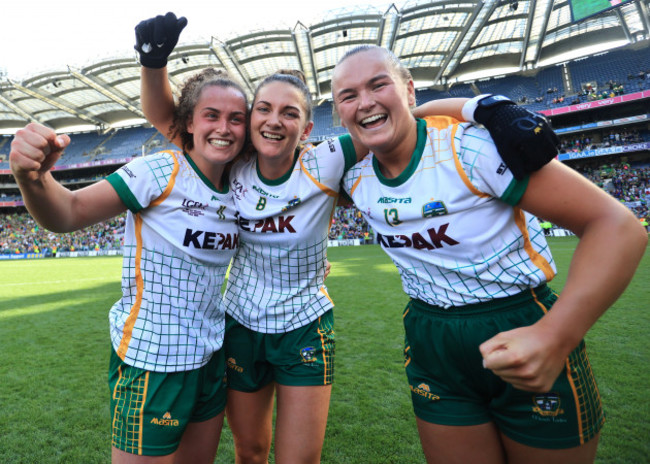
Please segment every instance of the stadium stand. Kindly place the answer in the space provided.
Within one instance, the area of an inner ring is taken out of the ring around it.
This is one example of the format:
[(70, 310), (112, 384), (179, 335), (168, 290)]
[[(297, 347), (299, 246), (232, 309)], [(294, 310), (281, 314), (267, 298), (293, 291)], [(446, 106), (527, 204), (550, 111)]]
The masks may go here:
[(61, 160), (61, 164), (77, 164), (91, 161), (96, 151), (99, 150), (106, 139), (106, 136), (95, 133), (79, 133), (77, 134), (70, 134), (71, 138), (71, 143)]
[[(639, 147), (639, 151), (629, 150), (598, 157), (588, 156), (565, 162), (630, 207), (640, 219), (648, 219), (648, 198), (650, 194), (650, 131), (649, 116), (642, 103), (625, 105), (617, 113), (638, 117), (638, 121), (631, 123), (627, 119), (612, 129), (613, 122), (604, 114), (597, 111), (576, 112), (572, 118), (563, 118), (557, 128), (561, 136), (560, 154), (578, 155), (599, 149)], [(73, 142), (59, 163), (73, 168), (56, 171), (56, 177), (73, 189), (101, 179), (132, 157), (172, 147), (163, 135), (149, 127), (123, 128), (110, 135), (103, 135), (96, 132), (71, 134)], [(20, 201), (20, 196), (9, 174), (0, 174), (0, 206), (3, 216), (0, 232), (0, 254), (28, 253), (40, 250), (48, 255), (60, 251), (120, 248), (120, 224), (111, 223), (70, 234), (52, 234), (39, 228), (24, 211)], [(473, 88), (468, 85), (452, 87), (453, 92), (424, 89), (417, 92), (418, 101), (455, 96), (471, 97), (477, 93), (502, 93), (517, 101), (528, 95), (556, 95), (554, 89), (561, 84), (559, 70), (555, 68), (540, 71), (536, 77), (520, 76), (509, 76), (480, 81)], [(373, 232), (354, 207), (338, 207), (334, 215), (329, 236), (331, 240), (361, 239), (361, 243), (371, 243), (374, 237)], [(330, 101), (325, 101), (315, 108), (314, 117), (318, 131), (311, 135), (315, 142), (346, 132), (344, 128), (334, 125), (333, 107)], [(595, 56), (593, 63), (590, 59), (580, 60), (579, 82), (593, 82), (600, 86), (607, 82), (600, 72), (601, 58)], [(0, 157), (6, 159), (0, 165), (0, 169), (8, 169), (7, 159), (11, 137), (3, 137), (0, 141)], [(546, 109), (557, 107), (544, 96), (544, 102), (535, 102), (523, 105), (530, 109), (539, 108)], [(92, 164), (101, 161), (97, 166), (73, 167), (79, 164)], [(584, 127), (583, 121), (589, 121), (592, 127)], [(638, 66), (638, 58), (632, 62)]]
[[(561, 138), (559, 160), (578, 171), (630, 207), (640, 219), (648, 217), (650, 150), (650, 49), (647, 36), (635, 36), (629, 45), (543, 67), (528, 67), (521, 72), (479, 78), (463, 82), (456, 80), (416, 89), (417, 102), (450, 97), (470, 97), (484, 93), (504, 94), (529, 110), (545, 113)], [(99, 180), (133, 158), (173, 147), (165, 137), (147, 125), (107, 130), (99, 128), (91, 132), (71, 132), (72, 143), (55, 168), (54, 176), (70, 188), (77, 188)], [(109, 224), (105, 230), (89, 230), (79, 235), (65, 234), (58, 239), (38, 228), (25, 213), (18, 190), (9, 170), (10, 135), (1, 135), (0, 140), (0, 174), (1, 254), (36, 249), (78, 249), (111, 246), (119, 246), (119, 225)], [(372, 232), (353, 207), (337, 208), (329, 235), (332, 240), (358, 238), (364, 243), (372, 241)], [(346, 132), (337, 119), (331, 99), (318, 97), (314, 112), (315, 127), (309, 140), (315, 144)], [(512, 13), (506, 10), (495, 9), (493, 14), (505, 21)], [(613, 14), (592, 23), (607, 25), (616, 19)], [(626, 18), (634, 16), (634, 6), (626, 6), (621, 10)], [(183, 77), (180, 68), (172, 68), (178, 80)], [(124, 61), (124, 71), (134, 66), (133, 61)], [(325, 90), (319, 74), (315, 81)], [(329, 68), (318, 72), (328, 76)], [(404, 12), (403, 25), (408, 18), (408, 12)]]
[(0, 226), (0, 255), (32, 253), (41, 253), (47, 257), (55, 256), (58, 252), (113, 250), (119, 250), (123, 243), (123, 238), (125, 215), (120, 216), (110, 221), (92, 226), (82, 230), (64, 234), (56, 234), (39, 227), (27, 212), (15, 212), (10, 214), (4, 214)]
[(363, 243), (372, 243), (374, 237), (374, 233), (361, 214), (354, 206), (338, 206), (333, 216), (332, 223), (329, 233), (329, 240), (361, 239)]

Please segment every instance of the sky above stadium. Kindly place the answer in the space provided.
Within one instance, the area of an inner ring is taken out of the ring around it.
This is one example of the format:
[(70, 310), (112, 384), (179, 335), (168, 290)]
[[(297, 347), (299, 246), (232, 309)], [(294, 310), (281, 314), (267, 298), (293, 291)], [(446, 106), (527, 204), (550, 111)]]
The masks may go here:
[[(224, 40), (251, 30), (282, 28), (292, 28), (298, 20), (307, 25), (317, 23), (326, 12), (344, 7), (371, 4), (376, 7), (391, 4), (359, 0), (275, 0), (233, 0), (229, 1), (179, 0), (30, 0), (3, 2), (2, 12), (3, 20), (0, 29), (0, 72), (10, 79), (16, 80), (51, 70), (66, 70), (68, 65), (77, 68), (107, 58), (128, 56), (134, 53), (134, 27), (141, 20), (169, 11), (188, 18), (188, 24), (181, 36), (180, 42), (209, 41), (212, 36)], [(395, 2), (397, 6), (405, 2)]]

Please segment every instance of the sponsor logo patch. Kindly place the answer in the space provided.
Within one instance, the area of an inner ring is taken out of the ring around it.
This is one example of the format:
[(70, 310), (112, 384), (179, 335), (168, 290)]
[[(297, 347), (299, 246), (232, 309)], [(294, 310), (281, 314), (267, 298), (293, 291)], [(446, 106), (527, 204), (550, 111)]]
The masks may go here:
[(128, 167), (124, 166), (125, 167), (122, 167), (123, 172), (124, 172), (131, 178), (135, 178), (137, 177)]
[(160, 418), (153, 417), (150, 423), (161, 426), (168, 427), (175, 427), (179, 426), (179, 420), (173, 419), (169, 411)]
[(429, 400), (434, 401), (440, 400), (440, 397), (437, 395), (432, 393), (429, 385), (423, 382), (415, 386), (409, 385), (412, 392)]
[(196, 217), (204, 215), (204, 211), (207, 209), (208, 205), (194, 200), (184, 199), (182, 202), (182, 211), (186, 213), (191, 216)]
[(410, 197), (401, 198), (391, 197), (387, 197), (383, 196), (385, 197), (380, 197), (377, 202), (377, 203), (384, 204), (391, 204), (395, 203), (404, 204), (408, 204), (412, 203), (412, 198)]
[(235, 358), (231, 357), (230, 357), (226, 360), (226, 364), (228, 368), (233, 370), (239, 373), (243, 373), (244, 370), (243, 367), (237, 365)]

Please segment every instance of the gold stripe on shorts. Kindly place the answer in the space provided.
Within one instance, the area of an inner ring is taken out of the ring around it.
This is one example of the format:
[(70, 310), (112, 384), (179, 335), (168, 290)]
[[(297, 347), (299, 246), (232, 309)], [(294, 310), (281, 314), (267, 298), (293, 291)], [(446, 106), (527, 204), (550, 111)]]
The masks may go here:
[[(149, 371), (145, 372), (144, 376), (132, 379), (123, 375), (123, 365), (118, 368), (119, 375), (113, 394), (113, 398), (116, 402), (112, 430), (113, 440), (117, 437), (121, 437), (124, 445), (120, 448), (129, 453), (133, 454), (142, 455), (143, 427), (144, 418), (143, 413), (147, 393), (149, 377)], [(119, 387), (130, 384), (129, 389), (123, 389)], [(118, 396), (118, 392), (128, 392)], [(112, 444), (117, 447), (116, 443)], [(126, 413), (126, 417), (122, 416)]]
[(573, 391), (577, 414), (577, 418), (579, 429), (580, 443), (581, 445), (592, 439), (598, 433), (604, 420), (602, 402), (592, 369), (587, 356), (585, 345), (583, 343), (581, 348), (571, 353), (566, 362), (567, 374), (568, 379)]

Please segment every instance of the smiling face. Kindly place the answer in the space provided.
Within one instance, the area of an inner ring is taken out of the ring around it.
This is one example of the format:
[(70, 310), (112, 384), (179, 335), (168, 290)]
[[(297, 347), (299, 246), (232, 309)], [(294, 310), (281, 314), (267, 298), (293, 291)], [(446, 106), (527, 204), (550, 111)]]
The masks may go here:
[(263, 174), (273, 179), (277, 171), (282, 176), (293, 164), (294, 152), (300, 142), (307, 140), (313, 126), (313, 122), (308, 120), (308, 112), (304, 97), (300, 90), (289, 83), (280, 81), (270, 81), (259, 88), (251, 110), (250, 129), (251, 140), (258, 154), (258, 162)]
[(385, 51), (379, 48), (372, 48), (356, 52), (346, 57), (335, 68), (332, 81), (334, 103), (343, 124), (348, 130), (350, 135), (379, 156), (394, 154), (404, 146), (411, 146), (412, 138), (417, 136), (414, 130), (415, 122), (410, 110), (411, 106), (415, 104), (415, 93), (412, 80), (406, 80), (390, 62)]
[(208, 85), (202, 90), (191, 117), (187, 124), (187, 132), (191, 134), (193, 138), (192, 159), (200, 170), (204, 174), (214, 182), (212, 173), (223, 171), (223, 165), (235, 158), (242, 149), (246, 138), (246, 119), (247, 111), (245, 98), (237, 88), (217, 85)]

